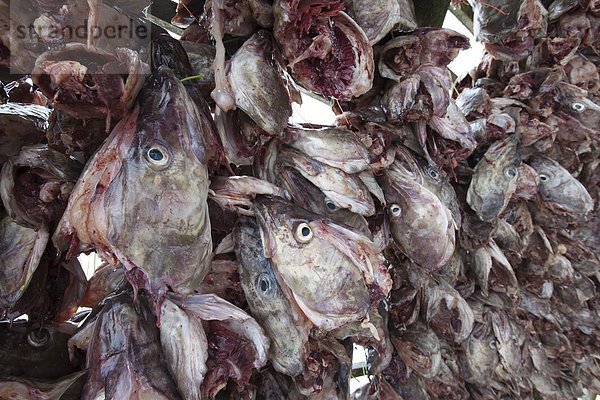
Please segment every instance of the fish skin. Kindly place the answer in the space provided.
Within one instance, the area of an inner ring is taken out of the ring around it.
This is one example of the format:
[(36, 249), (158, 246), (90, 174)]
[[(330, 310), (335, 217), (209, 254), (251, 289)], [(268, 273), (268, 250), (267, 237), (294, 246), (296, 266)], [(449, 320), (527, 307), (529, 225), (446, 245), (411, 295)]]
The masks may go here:
[(269, 358), (276, 371), (291, 376), (296, 376), (303, 372), (306, 353), (306, 344), (308, 340), (308, 329), (310, 325), (299, 312), (295, 312), (278, 283), (270, 262), (263, 254), (263, 249), (258, 224), (251, 218), (240, 218), (233, 232), (236, 256), (239, 261), (238, 269), (240, 274), (240, 279), (246, 299), (253, 315), (265, 330), (267, 335), (271, 340), (271, 344)]
[(46, 227), (42, 227), (37, 231), (22, 226), (16, 223), (8, 216), (4, 215), (0, 222), (0, 252), (3, 256), (0, 265), (0, 309), (9, 309), (13, 307), (25, 292), (41, 260), (49, 239), (49, 234)]
[(95, 324), (93, 338), (87, 353), (87, 365), (89, 373), (81, 399), (90, 400), (99, 398), (140, 400), (149, 398), (171, 400), (181, 399), (174, 381), (169, 374), (165, 358), (162, 352), (156, 320), (150, 309), (146, 298), (140, 298), (136, 305), (130, 295), (125, 293), (110, 300), (101, 311)]
[(273, 136), (279, 136), (287, 125), (288, 121), (292, 114), (292, 110), (289, 97), (286, 88), (277, 68), (272, 64), (273, 52), (273, 37), (265, 31), (261, 31), (248, 38), (230, 60), (228, 77), (235, 100), (236, 106), (243, 111), (266, 132)]
[(482, 220), (489, 222), (495, 219), (507, 206), (510, 198), (517, 188), (518, 168), (521, 162), (521, 155), (519, 147), (520, 138), (516, 135), (512, 135), (493, 144), (486, 152), (476, 166), (467, 194), (467, 202)]
[[(451, 212), (440, 200), (437, 196), (419, 183), (419, 172), (416, 164), (411, 165), (397, 161), (384, 172), (383, 187), (386, 198), (388, 214), (392, 236), (395, 242), (404, 253), (418, 265), (428, 271), (434, 271), (442, 267), (453, 254), (455, 247), (455, 224)], [(432, 246), (423, 247), (421, 243), (432, 243)], [(393, 210), (399, 209), (399, 214), (395, 215)]]
[[(367, 313), (371, 304), (371, 298), (368, 286), (379, 287), (385, 297), (391, 288), (391, 280), (383, 264), (383, 258), (379, 250), (371, 240), (323, 217), (305, 210), (285, 201), (273, 198), (256, 199), (255, 210), (262, 237), (265, 256), (271, 260), (280, 284), (289, 299), (297, 303), (306, 316), (318, 327), (325, 330), (332, 330), (347, 323), (363, 319)], [(309, 235), (301, 238), (301, 234)]]
[(202, 399), (200, 387), (207, 372), (208, 342), (200, 320), (191, 316), (169, 299), (165, 299), (161, 306), (160, 342), (163, 353), (165, 357), (168, 369), (176, 383), (179, 390), (185, 399), (192, 400), (198, 400)]
[(335, 168), (320, 162), (292, 148), (285, 148), (278, 154), (278, 158), (281, 168), (292, 168), (297, 171), (305, 178), (320, 189), (337, 207), (346, 208), (357, 214), (365, 216), (372, 216), (375, 212), (375, 207), (373, 199), (368, 188), (357, 175), (350, 175), (340, 169)]
[[(158, 303), (165, 295), (168, 287), (177, 292), (190, 293), (196, 288), (209, 270), (212, 245), (207, 200), (209, 182), (204, 145), (199, 114), (183, 86), (168, 68), (160, 67), (150, 77), (140, 95), (140, 104), (117, 125), (103, 146), (90, 161), (73, 191), (66, 211), (53, 238), (58, 249), (72, 256), (78, 252), (95, 249), (115, 266), (120, 263), (124, 266), (128, 280), (137, 288), (146, 288)], [(160, 161), (152, 160), (148, 154), (151, 150), (160, 153)]]
[(379, 0), (368, 3), (358, 0), (344, 0), (347, 12), (364, 31), (371, 45), (374, 45), (386, 36), (391, 30), (407, 30), (411, 31), (417, 28), (417, 24), (414, 7), (412, 1), (408, 0)]
[(542, 156), (535, 156), (528, 162), (538, 174), (539, 178), (538, 192), (543, 201), (551, 203), (560, 209), (577, 215), (589, 213), (593, 208), (594, 202), (590, 195), (584, 186), (556, 161)]

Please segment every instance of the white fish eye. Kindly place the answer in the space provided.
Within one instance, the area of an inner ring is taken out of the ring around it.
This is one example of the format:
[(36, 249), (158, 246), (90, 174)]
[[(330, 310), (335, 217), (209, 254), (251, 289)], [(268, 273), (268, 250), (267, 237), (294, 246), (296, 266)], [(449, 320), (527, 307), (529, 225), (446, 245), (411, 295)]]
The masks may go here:
[(582, 276), (579, 272), (575, 271), (574, 276), (576, 279), (581, 279)]
[(549, 179), (549, 177), (548, 176), (544, 174), (540, 174), (539, 176), (541, 181), (544, 182), (548, 181)]
[(491, 341), (490, 340), (489, 347), (492, 349), (497, 349), (497, 344), (495, 340)]
[(146, 153), (146, 158), (148, 162), (155, 166), (161, 167), (167, 165), (169, 161), (169, 154), (167, 150), (162, 146), (156, 145), (149, 148)]
[(392, 204), (389, 209), (392, 215), (396, 217), (400, 216), (402, 211), (400, 206), (396, 204)]
[(27, 336), (27, 341), (29, 345), (36, 348), (40, 348), (46, 346), (50, 341), (50, 332), (44, 328), (36, 329), (29, 332)]
[(337, 205), (330, 200), (331, 199), (326, 198), (325, 200), (325, 204), (328, 210), (331, 211), (335, 211), (338, 209)]
[(311, 227), (306, 223), (299, 223), (295, 230), (295, 236), (296, 240), (302, 243), (306, 243), (310, 241), (313, 237), (313, 233)]
[(510, 178), (515, 178), (518, 174), (518, 170), (514, 167), (508, 167), (507, 169), (506, 167), (505, 174)]
[(427, 173), (432, 179), (437, 180), (440, 178), (440, 174), (438, 170), (432, 166), (430, 165), (429, 165), (426, 170)]
[(585, 111), (586, 107), (585, 105), (579, 102), (576, 102), (571, 105), (572, 110), (573, 110), (577, 112), (581, 112)]
[(261, 274), (257, 277), (256, 286), (257, 288), (260, 293), (265, 294), (270, 294), (274, 292), (274, 285), (273, 285), (269, 275), (265, 274)]

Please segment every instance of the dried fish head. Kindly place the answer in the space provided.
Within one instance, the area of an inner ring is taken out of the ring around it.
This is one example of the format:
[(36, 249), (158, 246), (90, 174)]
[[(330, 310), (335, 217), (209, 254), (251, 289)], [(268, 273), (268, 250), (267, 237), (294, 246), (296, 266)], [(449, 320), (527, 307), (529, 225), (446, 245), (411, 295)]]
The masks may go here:
[(374, 72), (373, 50), (365, 33), (355, 21), (342, 11), (344, 6), (339, 0), (328, 0), (324, 2), (301, 3), (288, 0), (277, 0), (274, 5), (274, 35), (280, 46), (295, 80), (307, 89), (326, 96), (342, 100), (349, 100), (365, 93), (372, 87)]
[(114, 399), (118, 398), (139, 399), (151, 398), (176, 400), (180, 398), (176, 385), (169, 373), (166, 361), (162, 351), (155, 317), (150, 310), (145, 298), (140, 298), (136, 306), (129, 294), (123, 294), (109, 301), (101, 311), (95, 324), (93, 336), (87, 354), (88, 378), (81, 398), (87, 400), (101, 398)]
[(273, 198), (266, 198), (257, 200), (255, 208), (264, 248), (264, 253), (271, 261), (281, 286), (289, 299), (297, 303), (309, 320), (322, 329), (330, 330), (351, 322), (363, 319), (372, 303), (371, 293), (387, 294), (391, 288), (391, 280), (383, 264), (383, 258), (380, 251), (370, 239), (328, 219), (300, 208), (288, 202)]
[(230, 60), (228, 77), (235, 100), (236, 106), (246, 113), (259, 127), (272, 136), (279, 136), (285, 128), (292, 113), (289, 96), (280, 73), (274, 64), (274, 49), (272, 36), (264, 31), (260, 31), (245, 41)]
[(463, 368), (465, 375), (465, 380), (470, 383), (486, 385), (493, 379), (495, 369), (499, 362), (499, 357), (497, 349), (497, 344), (490, 322), (485, 323), (476, 323), (472, 333), (468, 339), (463, 345), (463, 355), (464, 359)]
[(296, 376), (303, 372), (306, 355), (306, 344), (308, 340), (308, 331), (310, 327), (299, 310), (295, 310), (280, 286), (270, 261), (263, 255), (263, 247), (258, 226), (254, 220), (247, 218), (240, 218), (236, 227), (233, 232), (236, 255), (240, 263), (239, 268), (241, 284), (250, 309), (253, 315), (265, 330), (266, 335), (271, 339), (271, 344), (269, 358), (275, 370), (290, 376)]
[(119, 261), (125, 268), (127, 277), (135, 288), (145, 287), (160, 302), (169, 287), (179, 293), (191, 293), (208, 272), (212, 244), (207, 202), (208, 176), (206, 156), (198, 112), (183, 86), (169, 69), (161, 66), (149, 79), (140, 97), (140, 104), (119, 123), (103, 146), (89, 163), (72, 194), (69, 203), (53, 239), (60, 251), (70, 250), (69, 254), (96, 248), (116, 266)]
[(415, 371), (420, 376), (424, 378), (433, 378), (439, 371), (441, 363), (440, 340), (433, 331), (429, 329), (421, 322), (417, 322), (407, 327), (406, 331), (396, 335), (393, 332), (391, 339), (399, 357), (405, 362), (407, 366)]
[(506, 207), (517, 186), (518, 168), (521, 162), (521, 155), (519, 149), (519, 137), (514, 134), (505, 139), (494, 143), (486, 152), (476, 166), (467, 194), (467, 202), (483, 221), (493, 221)]
[(355, 174), (351, 175), (339, 169), (320, 162), (292, 148), (285, 148), (279, 152), (277, 158), (278, 168), (292, 168), (298, 172), (305, 178), (320, 189), (327, 198), (336, 206), (342, 208), (346, 208), (357, 214), (365, 216), (372, 216), (375, 212), (375, 205), (369, 189), (359, 176)]
[[(419, 170), (416, 164), (405, 161), (396, 160), (385, 172), (383, 186), (387, 204), (387, 211), (390, 222), (392, 235), (396, 243), (404, 253), (418, 265), (429, 271), (433, 271), (442, 267), (449, 259), (454, 251), (455, 243), (455, 223), (451, 213), (438, 197), (419, 183)], [(427, 243), (431, 246), (424, 247), (422, 243)]]
[(411, 31), (417, 28), (417, 24), (412, 0), (378, 0), (368, 4), (359, 0), (344, 0), (347, 12), (357, 23), (364, 31), (369, 40), (370, 44), (374, 45), (386, 36), (391, 30)]
[(546, 157), (536, 156), (530, 160), (529, 164), (535, 169), (539, 176), (540, 184), (539, 182), (538, 191), (543, 201), (550, 203), (560, 210), (570, 213), (578, 215), (586, 214), (592, 210), (593, 206), (593, 201), (586, 188), (563, 167), (557, 162)]

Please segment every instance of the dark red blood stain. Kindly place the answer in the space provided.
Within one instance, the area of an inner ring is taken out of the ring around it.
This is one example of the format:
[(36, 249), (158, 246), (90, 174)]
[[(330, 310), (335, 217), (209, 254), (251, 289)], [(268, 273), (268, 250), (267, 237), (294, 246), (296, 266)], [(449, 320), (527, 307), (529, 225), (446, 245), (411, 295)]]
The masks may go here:
[[(67, 203), (67, 199), (61, 199), (59, 193), (55, 191), (46, 191), (46, 196), (52, 196), (52, 198), (46, 198), (46, 203), (40, 199), (40, 191), (45, 184), (54, 181), (58, 182), (57, 180), (43, 175), (48, 175), (44, 171), (38, 170), (31, 170), (27, 168), (19, 168), (15, 174), (15, 184), (14, 191), (15, 197), (20, 206), (27, 214), (35, 220), (45, 223), (59, 219), (66, 207)], [(59, 186), (56, 187), (60, 190)]]
[(256, 358), (256, 353), (253, 345), (249, 339), (240, 336), (228, 329), (224, 323), (216, 321), (207, 321), (203, 323), (204, 328), (207, 333), (208, 345), (208, 361), (207, 359), (208, 372), (202, 385), (203, 397), (212, 398), (227, 382), (231, 378), (241, 387), (247, 385), (252, 374), (253, 365)]
[(290, 3), (291, 14), (292, 18), (291, 19), (300, 30), (302, 34), (308, 33), (315, 22), (316, 17), (322, 18), (333, 17), (339, 14), (339, 12), (344, 10), (345, 6), (343, 3), (338, 0), (292, 0)]
[[(354, 53), (355, 50), (345, 34), (339, 28), (335, 26), (327, 32), (332, 42), (332, 50), (325, 59), (311, 58), (302, 61), (294, 66), (294, 73), (300, 80), (311, 82), (313, 86), (319, 88), (324, 95), (336, 98), (340, 97), (346, 87), (353, 82), (355, 60)], [(320, 30), (326, 29), (322, 25)]]

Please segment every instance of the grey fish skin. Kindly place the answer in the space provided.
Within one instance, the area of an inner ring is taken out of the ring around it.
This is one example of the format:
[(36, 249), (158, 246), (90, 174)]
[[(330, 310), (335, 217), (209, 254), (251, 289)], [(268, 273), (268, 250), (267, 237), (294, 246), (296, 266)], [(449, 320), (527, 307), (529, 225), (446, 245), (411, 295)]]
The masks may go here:
[(169, 373), (160, 343), (159, 333), (154, 316), (143, 298), (135, 305), (132, 298), (126, 293), (111, 300), (100, 313), (94, 329), (94, 334), (87, 353), (87, 365), (89, 369), (89, 374), (81, 399), (86, 400), (94, 400), (99, 398), (141, 400), (149, 398), (175, 400), (181, 399), (174, 382)]
[(198, 400), (202, 398), (200, 387), (206, 375), (208, 369), (206, 363), (208, 356), (208, 342), (201, 320), (192, 317), (169, 299), (165, 299), (161, 306), (160, 342), (162, 350), (166, 360), (167, 366), (180, 392), (185, 399), (192, 400)]
[(212, 246), (207, 200), (209, 182), (201, 119), (197, 109), (183, 86), (169, 68), (161, 67), (152, 74), (141, 93), (139, 107), (135, 109), (120, 122), (102, 147), (90, 161), (72, 193), (65, 213), (53, 238), (58, 249), (64, 251), (69, 248), (71, 256), (78, 251), (95, 248), (116, 266), (119, 262), (125, 267), (126, 275), (135, 288), (145, 287), (157, 301), (164, 297), (168, 286), (178, 293), (191, 293), (209, 271)]
[[(388, 216), (390, 220), (391, 232), (395, 242), (408, 257), (421, 267), (431, 272), (441, 268), (453, 254), (455, 247), (455, 224), (451, 212), (440, 200), (437, 196), (419, 183), (419, 170), (415, 163), (401, 162), (397, 160), (384, 174), (383, 187), (386, 199)], [(425, 247), (422, 243), (428, 243), (431, 245)]]
[(323, 127), (314, 129), (310, 129), (294, 126), (290, 126), (285, 129), (285, 134), (283, 141), (288, 145), (300, 151), (306, 155), (324, 164), (340, 169), (349, 174), (354, 174), (365, 170), (369, 167), (370, 159), (370, 155), (368, 150), (365, 146), (357, 137), (355, 133), (342, 127)]
[(0, 310), (12, 308), (25, 292), (41, 260), (49, 238), (48, 228), (43, 227), (37, 231), (22, 226), (16, 223), (8, 216), (4, 215), (0, 222), (0, 252), (3, 256), (0, 262)]
[(240, 218), (233, 232), (236, 256), (239, 261), (240, 280), (244, 293), (252, 314), (265, 330), (267, 335), (271, 340), (271, 344), (269, 358), (275, 370), (290, 376), (296, 376), (302, 373), (306, 356), (306, 344), (308, 340), (308, 329), (304, 326), (307, 321), (301, 321), (299, 316), (294, 313), (291, 305), (280, 287), (270, 262), (264, 255), (258, 224), (251, 218)]
[(471, 383), (478, 384), (487, 384), (492, 380), (495, 369), (499, 362), (497, 347), (493, 331), (489, 321), (476, 324), (472, 333), (466, 342), (463, 343), (463, 361), (462, 366), (465, 376), (465, 380)]
[(398, 158), (400, 158), (399, 154), (413, 158), (420, 170), (420, 184), (437, 196), (442, 203), (446, 206), (451, 213), (456, 227), (460, 229), (462, 218), (456, 192), (450, 183), (446, 174), (435, 166), (431, 164), (425, 159), (413, 154), (406, 149), (403, 151), (397, 147), (396, 153)]
[(298, 304), (303, 313), (318, 327), (325, 330), (332, 330), (350, 322), (363, 320), (371, 305), (371, 292), (374, 288), (385, 296), (391, 288), (391, 280), (383, 263), (383, 257), (378, 247), (370, 239), (324, 217), (300, 208), (289, 202), (273, 198), (262, 198), (255, 203), (255, 211), (261, 234), (265, 256), (271, 259), (278, 280), (288, 299)]
[(287, 124), (292, 112), (290, 101), (285, 85), (272, 60), (274, 48), (272, 35), (264, 31), (260, 31), (247, 40), (231, 59), (228, 76), (230, 84), (235, 100), (236, 106), (243, 111), (266, 132), (274, 136), (280, 135)]
[(585, 187), (564, 168), (557, 162), (551, 159), (539, 156), (530, 159), (529, 163), (539, 175), (539, 180), (538, 191), (543, 201), (548, 202), (560, 209), (570, 213), (579, 215), (586, 214), (592, 210), (594, 204), (593, 200)]
[(364, 31), (371, 45), (374, 45), (386, 36), (391, 30), (412, 31), (418, 27), (412, 0), (379, 0), (369, 3), (359, 0), (344, 0), (348, 13)]
[(467, 202), (483, 221), (489, 222), (495, 219), (506, 207), (517, 186), (518, 168), (521, 162), (521, 154), (519, 148), (520, 138), (516, 135), (511, 135), (504, 140), (494, 143), (486, 152), (476, 166), (467, 194)]
[(339, 207), (329, 199), (321, 190), (306, 179), (298, 172), (292, 169), (286, 168), (280, 168), (276, 170), (278, 182), (288, 192), (295, 203), (300, 206), (310, 211), (330, 218), (337, 223), (347, 225), (351, 227), (357, 232), (361, 233), (368, 237), (372, 236), (365, 218), (358, 214), (354, 213), (347, 209)]
[(337, 207), (346, 208), (359, 215), (368, 216), (374, 215), (375, 211), (374, 201), (368, 188), (357, 175), (352, 175), (348, 174), (342, 170), (322, 163), (308, 156), (293, 148), (286, 148), (279, 153), (278, 158), (279, 165), (283, 168), (292, 168), (299, 172), (302, 176), (319, 188)]
[(404, 332), (396, 336), (392, 333), (391, 340), (398, 354), (403, 361), (420, 376), (426, 378), (432, 378), (437, 375), (441, 365), (440, 340), (435, 333), (421, 322), (417, 322), (408, 327)]

